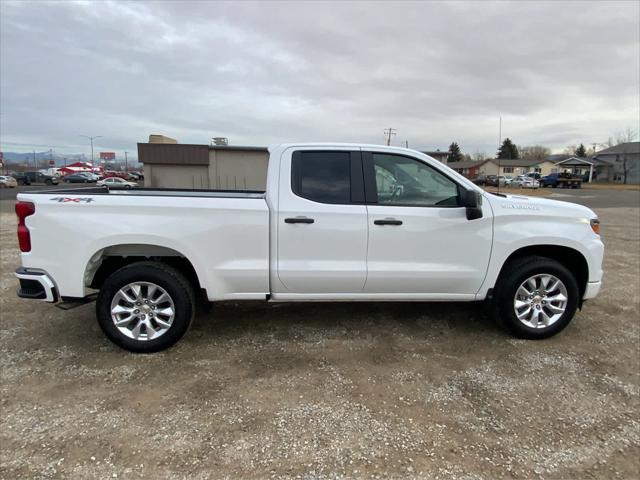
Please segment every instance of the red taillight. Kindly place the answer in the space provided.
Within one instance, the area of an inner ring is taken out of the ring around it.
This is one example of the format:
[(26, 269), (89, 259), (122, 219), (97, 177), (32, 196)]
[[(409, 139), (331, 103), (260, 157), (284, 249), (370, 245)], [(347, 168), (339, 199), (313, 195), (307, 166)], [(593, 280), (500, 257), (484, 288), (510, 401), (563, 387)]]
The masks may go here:
[(35, 206), (33, 203), (29, 202), (18, 201), (15, 206), (15, 210), (19, 220), (17, 232), (18, 236), (19, 245), (21, 252), (29, 252), (31, 249), (30, 233), (25, 223), (25, 218), (35, 213)]

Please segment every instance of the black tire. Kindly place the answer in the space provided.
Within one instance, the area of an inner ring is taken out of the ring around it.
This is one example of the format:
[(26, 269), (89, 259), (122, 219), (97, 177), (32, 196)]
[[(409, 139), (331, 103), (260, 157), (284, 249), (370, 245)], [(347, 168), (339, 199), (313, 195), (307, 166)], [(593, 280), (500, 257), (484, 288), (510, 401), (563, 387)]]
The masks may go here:
[[(194, 316), (195, 308), (195, 296), (192, 286), (184, 276), (177, 270), (161, 262), (144, 261), (134, 263), (117, 270), (104, 281), (96, 302), (96, 315), (100, 326), (104, 333), (113, 343), (126, 350), (138, 353), (148, 353), (160, 351), (169, 348), (182, 338), (190, 326)], [(163, 288), (169, 295), (173, 301), (175, 309), (175, 316), (171, 325), (166, 332), (157, 338), (149, 340), (136, 340), (125, 335), (116, 327), (111, 317), (111, 302), (118, 291), (123, 287), (134, 282), (151, 282)]]
[[(533, 256), (515, 260), (506, 265), (496, 285), (491, 307), (492, 315), (496, 320), (516, 337), (527, 339), (542, 339), (550, 337), (562, 331), (570, 322), (574, 316), (579, 302), (579, 290), (577, 281), (570, 271), (557, 261), (546, 257)], [(563, 282), (567, 291), (567, 304), (564, 312), (559, 319), (547, 327), (539, 328), (532, 328), (522, 323), (517, 317), (514, 308), (514, 300), (517, 290), (525, 280), (536, 274), (551, 274)]]

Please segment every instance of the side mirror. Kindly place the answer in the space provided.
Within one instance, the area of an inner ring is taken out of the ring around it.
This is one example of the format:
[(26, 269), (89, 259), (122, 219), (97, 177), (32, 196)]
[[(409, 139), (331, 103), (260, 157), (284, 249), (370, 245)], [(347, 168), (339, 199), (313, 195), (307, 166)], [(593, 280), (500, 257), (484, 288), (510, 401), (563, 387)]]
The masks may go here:
[(462, 199), (463, 205), (466, 209), (466, 215), (468, 220), (473, 220), (477, 219), (482, 218), (483, 214), (481, 206), (482, 204), (482, 197), (480, 193), (474, 190), (464, 190), (462, 193)]

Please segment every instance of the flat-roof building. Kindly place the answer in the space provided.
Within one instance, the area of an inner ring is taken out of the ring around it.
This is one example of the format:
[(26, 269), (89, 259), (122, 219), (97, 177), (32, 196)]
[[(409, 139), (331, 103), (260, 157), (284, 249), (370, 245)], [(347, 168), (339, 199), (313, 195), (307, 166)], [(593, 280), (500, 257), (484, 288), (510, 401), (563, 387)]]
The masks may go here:
[(202, 189), (250, 190), (265, 190), (268, 160), (268, 151), (266, 147), (183, 144), (160, 141), (150, 138), (150, 143), (138, 143), (138, 157), (144, 168), (145, 185), (151, 187)]

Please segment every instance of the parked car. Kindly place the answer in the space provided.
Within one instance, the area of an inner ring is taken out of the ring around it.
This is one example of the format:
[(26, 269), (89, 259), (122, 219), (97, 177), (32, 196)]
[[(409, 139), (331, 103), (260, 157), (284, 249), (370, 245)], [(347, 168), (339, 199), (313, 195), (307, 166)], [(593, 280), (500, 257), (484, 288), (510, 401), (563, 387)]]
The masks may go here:
[(14, 177), (10, 176), (0, 176), (0, 188), (15, 188), (19, 185), (17, 181)]
[(498, 176), (498, 181), (500, 186), (508, 186), (510, 185), (512, 181), (512, 177), (502, 176)]
[(537, 189), (540, 185), (538, 181), (530, 177), (523, 175), (521, 175), (512, 181), (511, 185), (514, 187), (525, 188)]
[(104, 178), (116, 177), (121, 178), (124, 180), (129, 180), (129, 175), (127, 172), (121, 171), (105, 171), (104, 174)]
[(93, 172), (82, 172), (93, 181), (97, 182), (103, 178), (102, 176)]
[(538, 172), (530, 172), (525, 175), (533, 179), (540, 180), (541, 176), (542, 175)]
[[(197, 293), (213, 302), (226, 300), (301, 301), (400, 301), (489, 301), (490, 313), (519, 337), (538, 339), (552, 336), (567, 326), (584, 300), (595, 297), (601, 288), (603, 250), (597, 215), (589, 208), (573, 203), (486, 192), (458, 173), (426, 155), (400, 148), (354, 144), (286, 144), (270, 149), (266, 192), (169, 190), (91, 191), (33, 192), (17, 194), (18, 234), (22, 265), (16, 273), (20, 283), (19, 297), (71, 304), (91, 301), (97, 291), (96, 317), (108, 339), (130, 351), (149, 352), (170, 347), (185, 334), (193, 317)], [(60, 255), (61, 244), (73, 255)]]
[(97, 182), (97, 186), (106, 186), (110, 189), (128, 189), (132, 188), (137, 187), (137, 183), (128, 181), (123, 179), (119, 177), (111, 177), (103, 179)]
[(29, 179), (25, 173), (23, 172), (16, 172), (9, 175), (12, 176), (17, 181), (18, 185), (30, 185), (31, 183)]
[(64, 183), (95, 183), (98, 179), (94, 179), (92, 175), (82, 172), (78, 173), (71, 174), (66, 176), (62, 179)]
[(498, 186), (498, 176), (494, 175), (487, 175), (481, 174), (476, 178), (474, 182), (476, 185), (487, 186)]
[(128, 180), (137, 182), (137, 181), (141, 180), (140, 176), (138, 173), (134, 172), (128, 172)]
[(48, 175), (38, 171), (29, 171), (24, 173), (30, 184), (35, 184), (56, 185), (60, 182), (57, 176)]

